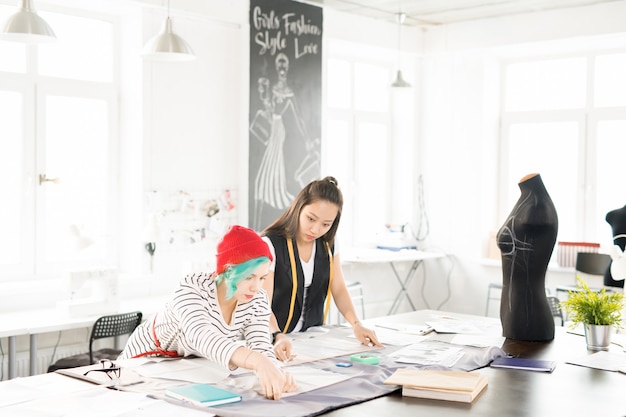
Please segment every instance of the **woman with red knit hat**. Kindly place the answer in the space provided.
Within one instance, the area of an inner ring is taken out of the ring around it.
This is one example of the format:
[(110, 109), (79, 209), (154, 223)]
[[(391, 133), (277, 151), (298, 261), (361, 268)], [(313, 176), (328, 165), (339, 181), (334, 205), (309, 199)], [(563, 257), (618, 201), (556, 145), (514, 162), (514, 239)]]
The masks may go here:
[[(269, 329), (270, 309), (267, 296), (261, 285), (269, 271), (269, 265), (273, 258), (266, 243), (251, 229), (233, 225), (217, 245), (216, 270), (213, 274), (195, 273), (183, 278), (178, 288), (163, 310), (142, 324), (132, 333), (119, 359), (151, 356), (164, 357), (183, 357), (191, 355), (204, 357), (232, 370), (241, 367), (255, 371), (267, 398), (278, 400), (284, 392), (290, 392), (297, 388), (292, 376), (280, 368), (274, 354)], [(245, 339), (245, 347), (237, 342)]]

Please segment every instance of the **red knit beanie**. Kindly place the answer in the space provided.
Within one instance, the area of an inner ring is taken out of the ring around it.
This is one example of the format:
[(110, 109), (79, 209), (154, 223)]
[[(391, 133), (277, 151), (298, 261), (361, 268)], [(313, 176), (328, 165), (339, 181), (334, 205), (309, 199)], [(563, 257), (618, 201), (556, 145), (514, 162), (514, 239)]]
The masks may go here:
[(223, 273), (229, 265), (236, 265), (256, 258), (265, 256), (271, 260), (273, 259), (268, 246), (254, 230), (234, 224), (227, 232), (217, 246), (216, 261), (216, 273), (219, 274)]

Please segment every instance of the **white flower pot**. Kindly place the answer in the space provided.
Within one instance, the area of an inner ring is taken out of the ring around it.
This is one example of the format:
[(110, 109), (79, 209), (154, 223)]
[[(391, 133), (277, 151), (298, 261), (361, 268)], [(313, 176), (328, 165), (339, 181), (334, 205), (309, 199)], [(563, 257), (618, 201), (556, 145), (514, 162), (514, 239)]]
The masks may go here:
[(611, 335), (613, 331), (613, 326), (601, 325), (596, 325), (584, 324), (585, 337), (586, 339), (588, 349), (596, 351), (603, 350), (608, 350), (610, 345)]

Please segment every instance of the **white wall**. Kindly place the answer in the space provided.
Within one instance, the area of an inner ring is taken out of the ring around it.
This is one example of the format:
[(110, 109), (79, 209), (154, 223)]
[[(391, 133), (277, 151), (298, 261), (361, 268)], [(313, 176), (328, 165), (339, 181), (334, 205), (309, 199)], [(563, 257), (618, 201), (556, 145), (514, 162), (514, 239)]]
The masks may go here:
[[(217, 239), (228, 223), (245, 221), (247, 169), (247, 130), (248, 58), (247, 1), (230, 1), (227, 8), (220, 2), (177, 2), (170, 12), (174, 31), (191, 45), (197, 59), (191, 62), (169, 63), (144, 61), (138, 81), (142, 87), (142, 172), (142, 216), (135, 221), (145, 226), (147, 213), (156, 214), (162, 227), (154, 261), (154, 272), (163, 280), (177, 280), (180, 275), (213, 262), (211, 253)], [(197, 225), (201, 220), (197, 212), (190, 221), (188, 212), (177, 216), (162, 214), (172, 208), (177, 193), (187, 193), (200, 204), (208, 199), (219, 198), (227, 189), (236, 200), (236, 209), (228, 213), (223, 212), (211, 220), (209, 233), (206, 240), (191, 244), (170, 243), (170, 231), (168, 227), (173, 225), (181, 230)], [(142, 45), (159, 31), (166, 15), (162, 4), (145, 8), (142, 17)], [(147, 274), (147, 253), (140, 249), (136, 256), (127, 258), (123, 267), (126, 272)], [(127, 237), (140, 248), (141, 238), (136, 235)]]

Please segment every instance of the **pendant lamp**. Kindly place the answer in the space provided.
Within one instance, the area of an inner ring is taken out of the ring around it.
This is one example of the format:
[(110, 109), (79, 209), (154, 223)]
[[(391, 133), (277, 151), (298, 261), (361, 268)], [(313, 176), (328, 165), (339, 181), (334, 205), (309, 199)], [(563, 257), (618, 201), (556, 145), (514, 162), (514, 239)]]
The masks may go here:
[(402, 71), (400, 69), (400, 63), (401, 47), (400, 49), (401, 41), (401, 28), (406, 16), (404, 13), (397, 13), (398, 33), (398, 68), (396, 76), (396, 80), (390, 85), (393, 87), (410, 87), (411, 85), (403, 79), (402, 75)]
[(170, 2), (168, 0), (167, 7), (167, 16), (164, 21), (161, 31), (145, 44), (143, 51), (143, 56), (148, 59), (159, 61), (190, 61), (196, 58), (191, 48), (187, 42), (173, 32), (172, 27), (172, 22), (170, 16)]
[(55, 34), (47, 22), (40, 17), (31, 6), (30, 0), (20, 0), (20, 10), (11, 16), (6, 22), (0, 38), (6, 40), (30, 43), (51, 42), (57, 39)]

